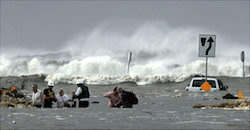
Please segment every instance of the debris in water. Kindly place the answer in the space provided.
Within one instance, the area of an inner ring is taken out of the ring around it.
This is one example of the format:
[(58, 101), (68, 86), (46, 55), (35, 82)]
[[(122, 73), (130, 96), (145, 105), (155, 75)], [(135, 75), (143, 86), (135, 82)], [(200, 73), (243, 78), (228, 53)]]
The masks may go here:
[(142, 94), (140, 94), (135, 95), (139, 98), (144, 98), (146, 96)]
[(175, 89), (175, 93), (180, 92), (180, 90)]
[(29, 99), (25, 98), (19, 98), (11, 97), (8, 95), (3, 95), (1, 96), (0, 107), (9, 107), (24, 108), (31, 108), (31, 101)]
[(229, 93), (226, 94), (226, 95), (221, 98), (226, 99), (238, 99), (238, 97), (236, 97), (233, 95)]
[(98, 104), (100, 102), (96, 101), (94, 101), (90, 103), (94, 104)]
[(242, 98), (244, 99), (235, 100), (231, 101), (233, 100), (228, 100), (227, 102), (214, 104), (215, 105), (205, 105), (199, 104), (193, 105), (193, 108), (228, 108), (233, 109), (246, 110), (250, 110), (250, 98)]

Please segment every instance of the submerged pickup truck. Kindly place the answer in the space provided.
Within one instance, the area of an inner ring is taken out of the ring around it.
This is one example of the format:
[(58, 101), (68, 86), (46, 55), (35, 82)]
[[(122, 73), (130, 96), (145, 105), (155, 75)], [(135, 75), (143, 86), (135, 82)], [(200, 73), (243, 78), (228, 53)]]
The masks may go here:
[[(193, 77), (191, 81), (186, 88), (187, 91), (196, 91), (194, 92), (200, 91), (204, 91), (201, 89), (201, 85), (205, 82), (205, 77)], [(211, 89), (209, 91), (225, 90), (229, 89), (228, 88), (228, 86), (224, 86), (221, 80), (216, 78), (207, 78), (208, 83), (211, 85)]]

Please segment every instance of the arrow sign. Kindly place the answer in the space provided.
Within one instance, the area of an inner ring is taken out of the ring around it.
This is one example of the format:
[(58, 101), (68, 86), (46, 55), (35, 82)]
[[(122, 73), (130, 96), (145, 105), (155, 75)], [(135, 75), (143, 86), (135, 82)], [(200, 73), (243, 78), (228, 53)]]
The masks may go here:
[(214, 42), (211, 36), (207, 42), (209, 42), (209, 46), (207, 50), (206, 49), (206, 54), (207, 56), (210, 49), (211, 49), (212, 43), (213, 42)]
[(207, 81), (207, 70), (208, 66), (207, 61), (208, 63), (208, 57), (215, 57), (215, 49), (216, 39), (216, 35), (204, 34), (200, 34), (199, 37), (199, 51), (198, 56), (201, 57), (206, 57), (206, 82), (200, 87), (205, 91), (209, 91), (211, 87)]
[(204, 34), (200, 34), (199, 37), (199, 57), (215, 57), (215, 53), (216, 39), (216, 35)]

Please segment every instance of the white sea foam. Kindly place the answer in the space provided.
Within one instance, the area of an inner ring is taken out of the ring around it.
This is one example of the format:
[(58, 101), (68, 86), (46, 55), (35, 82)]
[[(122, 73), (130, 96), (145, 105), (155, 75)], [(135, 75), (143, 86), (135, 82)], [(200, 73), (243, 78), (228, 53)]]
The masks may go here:
[[(64, 52), (43, 55), (23, 56), (11, 57), (1, 54), (0, 59), (0, 76), (13, 76), (37, 74), (47, 74), (46, 81), (51, 80), (58, 82), (62, 82), (73, 83), (80, 78), (84, 79), (87, 84), (114, 84), (124, 82), (134, 82), (138, 84), (148, 84), (162, 82), (180, 82), (195, 74), (205, 74), (205, 58), (198, 58), (198, 37), (200, 32), (209, 33), (213, 31), (198, 28), (190, 27), (171, 28), (166, 24), (161, 22), (159, 23), (146, 23), (137, 27), (131, 35), (126, 35), (121, 32), (108, 29), (106, 28), (112, 28), (112, 25), (106, 24), (91, 31), (78, 36), (68, 41), (68, 46), (65, 47)], [(249, 52), (248, 44), (239, 44), (238, 46), (236, 41), (232, 41), (236, 44), (230, 44), (230, 46), (226, 46), (230, 41), (225, 39), (223, 35), (217, 34), (216, 58), (209, 58), (208, 69), (208, 75), (213, 76), (228, 76), (237, 77), (242, 76), (242, 64), (239, 55), (242, 50), (245, 50), (246, 56)], [(132, 51), (133, 55), (130, 72), (129, 76), (127, 73), (127, 51)], [(246, 57), (246, 73), (249, 77), (249, 57)]]

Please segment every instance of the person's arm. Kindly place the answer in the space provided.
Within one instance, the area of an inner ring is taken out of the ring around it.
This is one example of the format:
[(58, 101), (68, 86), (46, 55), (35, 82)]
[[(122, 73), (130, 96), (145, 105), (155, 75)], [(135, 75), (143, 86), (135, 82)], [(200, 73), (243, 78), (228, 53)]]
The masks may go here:
[(78, 96), (82, 93), (82, 89), (79, 87), (78, 86), (76, 93), (75, 91), (75, 95), (73, 95), (74, 100), (76, 98), (78, 98)]
[(121, 105), (123, 101), (121, 99), (116, 103), (113, 105), (118, 106), (120, 103)]
[(75, 93), (76, 96), (78, 96), (82, 93), (82, 89), (79, 87), (78, 87), (76, 92)]
[(113, 92), (109, 92), (105, 94), (104, 93), (104, 97), (106, 97), (110, 98), (112, 93)]
[(120, 100), (114, 104), (115, 106), (120, 105), (123, 103), (123, 98), (122, 97), (124, 96), (120, 95)]
[(42, 98), (43, 102), (42, 100), (43, 104), (43, 108), (44, 107), (45, 101), (45, 95), (43, 94)]
[(53, 91), (53, 95), (52, 98), (55, 103), (57, 100), (57, 99), (54, 92)]
[(32, 98), (32, 104), (31, 104), (33, 108), (34, 104), (34, 93), (33, 91)]
[(73, 90), (72, 95), (70, 99), (70, 101), (73, 101), (74, 98), (73, 98), (75, 94), (75, 90), (74, 92)]
[(49, 99), (49, 97), (44, 94), (43, 95), (44, 100), (47, 99)]
[(58, 99), (60, 98), (59, 94), (56, 94), (55, 99), (56, 97), (56, 104), (57, 108), (59, 108), (59, 100), (57, 100)]
[(67, 102), (71, 99), (70, 98), (67, 94), (64, 95), (65, 97), (64, 101)]
[(46, 89), (44, 90), (42, 96), (43, 94), (42, 98), (43, 102), (43, 108), (45, 104), (45, 100), (50, 98), (45, 94), (47, 94)]
[(49, 95), (48, 97), (47, 94), (48, 92), (46, 90), (46, 88), (43, 93), (43, 96), (44, 100), (47, 99), (49, 99)]
[(55, 97), (57, 99), (61, 98), (60, 97), (58, 93)]

